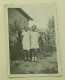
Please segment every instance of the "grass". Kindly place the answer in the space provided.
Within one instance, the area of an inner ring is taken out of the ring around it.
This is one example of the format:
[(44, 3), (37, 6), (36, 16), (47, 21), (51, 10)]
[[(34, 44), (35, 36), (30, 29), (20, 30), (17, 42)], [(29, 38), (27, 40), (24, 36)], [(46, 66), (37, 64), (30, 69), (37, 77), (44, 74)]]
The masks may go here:
[(44, 52), (41, 53), (37, 53), (37, 61), (39, 62), (32, 62), (21, 60), (11, 60), (10, 67), (10, 73), (13, 74), (53, 74), (58, 73), (58, 68), (57, 61), (56, 56), (57, 58), (56, 53), (51, 54), (53, 55), (48, 55), (51, 53), (47, 53), (44, 57)]

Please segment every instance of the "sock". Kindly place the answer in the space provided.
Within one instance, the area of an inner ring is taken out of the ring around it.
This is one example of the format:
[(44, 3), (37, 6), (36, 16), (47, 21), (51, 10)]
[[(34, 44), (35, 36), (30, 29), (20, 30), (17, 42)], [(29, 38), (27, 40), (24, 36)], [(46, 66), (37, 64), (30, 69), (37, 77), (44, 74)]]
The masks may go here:
[(35, 60), (36, 62), (36, 58), (35, 56)]
[(34, 57), (32, 57), (32, 61), (34, 61)]

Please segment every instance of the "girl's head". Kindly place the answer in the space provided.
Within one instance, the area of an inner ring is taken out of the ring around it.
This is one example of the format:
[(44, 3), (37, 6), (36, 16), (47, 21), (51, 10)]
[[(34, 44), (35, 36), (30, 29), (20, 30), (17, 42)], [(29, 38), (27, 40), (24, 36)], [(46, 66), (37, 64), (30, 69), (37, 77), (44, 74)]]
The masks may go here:
[(25, 26), (24, 28), (26, 32), (28, 31), (29, 27)]
[(35, 26), (37, 25), (33, 25), (32, 27), (32, 31), (35, 31), (37, 27)]

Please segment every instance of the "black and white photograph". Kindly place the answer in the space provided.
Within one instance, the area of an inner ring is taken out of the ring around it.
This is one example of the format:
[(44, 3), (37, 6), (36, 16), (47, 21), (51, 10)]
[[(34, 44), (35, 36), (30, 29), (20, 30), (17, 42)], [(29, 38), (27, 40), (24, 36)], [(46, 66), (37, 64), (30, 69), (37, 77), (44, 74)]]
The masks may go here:
[(11, 5), (11, 6), (7, 8), (6, 25), (7, 23), (7, 48), (8, 66), (8, 70), (11, 76), (12, 74), (13, 78), (15, 76), (20, 76), (20, 77), (24, 75), (29, 76), (59, 76), (60, 74), (60, 70), (61, 72), (60, 67), (61, 67), (60, 64), (60, 56), (59, 47), (58, 32), (57, 25), (58, 27), (57, 16), (57, 9), (55, 4), (33, 4), (29, 5), (19, 5), (21, 6)]

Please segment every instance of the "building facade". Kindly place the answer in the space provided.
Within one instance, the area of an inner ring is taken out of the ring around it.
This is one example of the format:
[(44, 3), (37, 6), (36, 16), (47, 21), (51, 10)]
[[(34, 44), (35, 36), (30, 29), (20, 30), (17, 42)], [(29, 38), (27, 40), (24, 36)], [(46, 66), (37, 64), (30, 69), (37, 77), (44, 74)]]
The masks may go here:
[[(20, 8), (8, 8), (8, 19), (9, 33), (9, 41), (10, 55), (11, 59), (13, 59), (18, 57), (19, 59), (18, 55), (19, 56), (20, 51), (22, 47), (22, 39), (21, 34), (25, 26), (27, 26), (25, 27), (29, 26), (29, 20), (33, 20), (25, 11)], [(15, 55), (16, 55), (16, 56), (15, 57)], [(20, 56), (21, 56), (21, 55), (20, 54)]]

